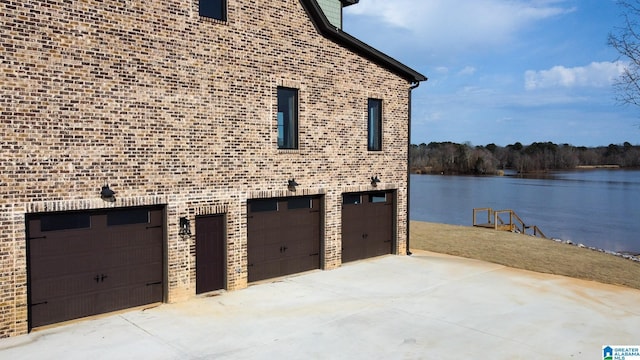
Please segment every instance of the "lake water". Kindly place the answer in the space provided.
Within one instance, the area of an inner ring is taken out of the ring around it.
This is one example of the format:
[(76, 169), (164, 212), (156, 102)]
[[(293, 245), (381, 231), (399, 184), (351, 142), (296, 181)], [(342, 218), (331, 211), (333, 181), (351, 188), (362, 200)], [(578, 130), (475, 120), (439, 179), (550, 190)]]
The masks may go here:
[[(495, 210), (508, 209), (514, 210), (527, 225), (537, 225), (547, 237), (568, 240), (590, 246), (613, 251), (640, 253), (640, 170), (612, 170), (599, 169), (582, 171), (556, 172), (545, 178), (523, 178), (511, 176), (480, 177), (466, 176), (411, 175), (411, 220), (472, 226), (473, 208), (491, 207)], [(486, 211), (477, 217), (479, 221), (486, 219)]]

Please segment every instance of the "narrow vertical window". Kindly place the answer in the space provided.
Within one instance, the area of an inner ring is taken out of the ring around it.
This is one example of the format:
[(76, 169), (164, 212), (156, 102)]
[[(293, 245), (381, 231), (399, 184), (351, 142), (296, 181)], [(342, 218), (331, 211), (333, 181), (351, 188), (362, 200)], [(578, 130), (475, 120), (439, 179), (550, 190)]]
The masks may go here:
[(376, 99), (368, 99), (368, 150), (373, 151), (382, 151), (382, 100)]
[(279, 87), (277, 91), (278, 105), (277, 116), (278, 138), (278, 149), (298, 149), (298, 90), (289, 88)]
[(212, 18), (224, 21), (228, 20), (227, 19), (226, 13), (227, 11), (226, 6), (227, 0), (199, 0), (199, 14), (200, 16)]

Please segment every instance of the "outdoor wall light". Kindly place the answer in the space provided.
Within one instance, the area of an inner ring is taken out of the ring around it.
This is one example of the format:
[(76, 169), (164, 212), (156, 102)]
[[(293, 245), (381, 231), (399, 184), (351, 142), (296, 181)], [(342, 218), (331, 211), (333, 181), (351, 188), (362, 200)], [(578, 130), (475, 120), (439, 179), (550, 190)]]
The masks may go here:
[(179, 235), (184, 238), (185, 237), (191, 236), (190, 224), (190, 220), (185, 217), (180, 217), (179, 222)]
[(297, 186), (299, 186), (299, 184), (293, 178), (289, 180), (288, 181), (288, 187), (289, 191), (295, 191)]
[(109, 184), (105, 184), (102, 188), (100, 194), (102, 200), (109, 202), (114, 202), (116, 201), (115, 194), (117, 193), (109, 188)]
[(376, 185), (382, 181), (378, 178), (377, 174), (374, 178), (374, 176), (371, 177), (371, 185), (375, 187), (376, 186), (378, 186)]

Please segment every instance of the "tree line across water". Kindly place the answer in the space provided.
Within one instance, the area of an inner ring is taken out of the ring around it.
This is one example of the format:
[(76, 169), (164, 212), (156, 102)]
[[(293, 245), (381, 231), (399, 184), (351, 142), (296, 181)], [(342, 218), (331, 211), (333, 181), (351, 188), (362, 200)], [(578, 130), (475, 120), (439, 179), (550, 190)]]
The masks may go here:
[(597, 147), (578, 147), (568, 144), (555, 144), (551, 142), (535, 142), (529, 145), (524, 145), (519, 142), (503, 147), (492, 143), (485, 146), (474, 146), (469, 143), (460, 144), (451, 142), (432, 142), (428, 144), (411, 145), (409, 156), (410, 167), (413, 173), (462, 174), (488, 175), (501, 173), (504, 169), (512, 169), (520, 173), (535, 173), (553, 170), (568, 170), (583, 167), (593, 167), (605, 165), (624, 168), (640, 167), (640, 146), (633, 145), (628, 142)]

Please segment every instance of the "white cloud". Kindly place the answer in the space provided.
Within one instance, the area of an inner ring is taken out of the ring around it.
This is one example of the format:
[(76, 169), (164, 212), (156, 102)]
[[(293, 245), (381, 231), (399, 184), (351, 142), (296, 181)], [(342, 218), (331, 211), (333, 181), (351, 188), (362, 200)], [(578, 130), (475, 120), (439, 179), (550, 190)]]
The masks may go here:
[(471, 66), (466, 66), (466, 67), (459, 71), (458, 74), (460, 76), (465, 76), (472, 75), (476, 72), (476, 68), (475, 68)]
[(576, 11), (573, 7), (565, 6), (566, 0), (549, 1), (531, 0), (514, 0), (510, 1), (498, 0), (393, 0), (361, 0), (359, 4), (345, 8), (345, 14), (377, 17), (390, 26), (413, 32), (427, 45), (466, 48), (474, 46), (500, 45), (512, 39), (518, 31), (537, 21)]
[(431, 112), (425, 116), (425, 121), (428, 122), (438, 122), (442, 120), (443, 118), (443, 114), (440, 112)]
[(615, 79), (619, 77), (625, 67), (624, 62), (593, 62), (586, 66), (568, 68), (563, 66), (555, 66), (550, 69), (537, 71), (531, 70), (526, 71), (524, 75), (525, 81), (525, 89), (530, 90), (550, 88), (596, 87), (603, 87), (611, 85)]

